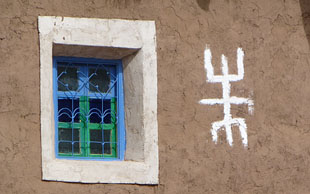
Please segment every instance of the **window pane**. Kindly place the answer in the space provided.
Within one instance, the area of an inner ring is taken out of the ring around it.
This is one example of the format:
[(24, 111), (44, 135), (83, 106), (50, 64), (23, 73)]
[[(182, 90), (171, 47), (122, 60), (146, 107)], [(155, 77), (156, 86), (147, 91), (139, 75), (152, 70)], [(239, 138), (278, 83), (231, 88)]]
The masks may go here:
[(104, 117), (103, 120), (104, 123), (111, 123), (110, 106), (111, 108), (110, 101), (110, 100), (92, 99), (89, 100), (90, 112), (90, 122), (93, 123), (101, 123), (101, 119), (102, 115)]
[(69, 129), (59, 128), (58, 133), (59, 141), (63, 141), (61, 140), (68, 141), (72, 141), (72, 129)]
[(74, 154), (79, 154), (80, 152), (80, 142), (74, 142)]
[(90, 142), (91, 140), (90, 147), (90, 153), (93, 154), (102, 154), (102, 130), (90, 130)]
[(68, 153), (72, 154), (72, 143), (68, 142), (59, 142), (59, 153)]
[[(70, 129), (64, 128), (59, 128), (58, 133), (59, 141), (73, 141), (71, 140), (75, 141), (79, 141), (80, 136), (79, 129), (74, 129), (73, 133), (72, 135), (72, 129), (68, 128)], [(72, 136), (73, 134), (73, 139), (72, 140)]]
[(58, 121), (61, 122), (72, 122), (72, 119), (70, 118), (74, 117), (74, 122), (79, 122), (79, 99), (73, 99), (67, 98), (69, 99), (58, 99)]
[(74, 153), (79, 153), (80, 151), (80, 142), (79, 144), (80, 138), (80, 130), (78, 129), (73, 129), (73, 135), (72, 133), (72, 129), (68, 128), (59, 128), (58, 131), (58, 139), (60, 143), (59, 144), (59, 153), (72, 153), (72, 140), (75, 141), (74, 144)]
[(100, 143), (90, 143), (90, 153), (93, 154), (102, 154), (102, 144)]
[(103, 130), (103, 133), (105, 134), (102, 134), (102, 130), (90, 130), (90, 150), (91, 154), (102, 154), (102, 135), (105, 135), (104, 136), (104, 153), (107, 154), (111, 154), (111, 152), (112, 144), (116, 142), (111, 142), (111, 130)]
[(110, 82), (110, 76), (108, 71), (104, 69), (89, 69), (89, 73), (90, 81), (89, 79), (90, 84), (89, 85), (89, 91), (92, 92), (105, 93), (108, 91)]
[(111, 142), (110, 144), (111, 140), (111, 130), (104, 130), (104, 143), (105, 141), (104, 148), (104, 153), (107, 154), (111, 154)]
[(111, 154), (111, 143), (105, 143), (104, 146), (104, 154)]
[(57, 67), (58, 83), (58, 91), (77, 91), (78, 89), (78, 75), (77, 71), (78, 71), (77, 67), (63, 67), (59, 66)]
[(104, 142), (110, 142), (111, 140), (111, 136), (110, 138), (111, 134), (111, 130), (104, 130)]
[(100, 143), (101, 141), (102, 143), (102, 137), (103, 133), (102, 135), (102, 130), (90, 130), (90, 141), (94, 142), (93, 141)]

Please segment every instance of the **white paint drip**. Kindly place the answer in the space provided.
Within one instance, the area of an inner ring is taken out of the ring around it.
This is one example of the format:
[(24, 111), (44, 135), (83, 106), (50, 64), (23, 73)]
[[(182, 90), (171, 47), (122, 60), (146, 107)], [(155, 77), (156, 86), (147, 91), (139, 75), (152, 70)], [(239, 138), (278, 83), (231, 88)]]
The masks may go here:
[(238, 105), (243, 104), (247, 104), (249, 113), (253, 115), (254, 107), (254, 103), (252, 99), (230, 96), (230, 91), (231, 87), (230, 82), (238, 81), (243, 79), (244, 75), (244, 66), (243, 62), (244, 54), (243, 50), (240, 48), (237, 49), (237, 60), (238, 74), (236, 75), (228, 73), (228, 64), (227, 59), (223, 54), (221, 59), (222, 63), (222, 71), (223, 75), (214, 75), (214, 71), (212, 63), (212, 55), (210, 50), (207, 45), (204, 54), (204, 58), (205, 68), (207, 75), (207, 81), (213, 83), (222, 83), (223, 95), (223, 99), (203, 99), (198, 102), (201, 104), (210, 105), (223, 104), (224, 108), (224, 119), (221, 121), (213, 122), (211, 132), (213, 141), (217, 144), (218, 134), (218, 130), (225, 128), (227, 140), (230, 146), (233, 146), (233, 141), (231, 127), (234, 126), (239, 126), (240, 133), (242, 140), (243, 145), (246, 147), (248, 146), (247, 131), (247, 127), (244, 118), (232, 118), (231, 111), (231, 104), (236, 104)]

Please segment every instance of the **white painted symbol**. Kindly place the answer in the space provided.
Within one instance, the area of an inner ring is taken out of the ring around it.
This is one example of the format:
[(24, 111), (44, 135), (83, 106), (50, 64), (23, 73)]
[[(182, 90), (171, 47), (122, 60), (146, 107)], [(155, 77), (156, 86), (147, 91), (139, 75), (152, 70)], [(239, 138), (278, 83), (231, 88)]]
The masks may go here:
[(236, 75), (228, 73), (228, 66), (227, 59), (223, 54), (221, 59), (222, 63), (222, 71), (223, 75), (214, 75), (214, 70), (212, 64), (212, 57), (210, 49), (206, 46), (204, 57), (205, 69), (207, 73), (207, 81), (213, 83), (222, 83), (223, 95), (223, 99), (203, 99), (198, 102), (201, 104), (208, 105), (223, 104), (224, 108), (224, 120), (220, 121), (213, 122), (211, 132), (213, 141), (217, 144), (218, 134), (218, 130), (225, 128), (226, 132), (226, 137), (228, 142), (231, 147), (233, 143), (232, 133), (231, 126), (239, 126), (241, 136), (243, 144), (246, 148), (248, 144), (247, 133), (247, 127), (244, 118), (232, 118), (231, 111), (231, 104), (248, 104), (248, 110), (251, 115), (254, 110), (253, 106), (254, 104), (252, 99), (246, 98), (241, 98), (233, 96), (230, 96), (230, 91), (231, 87), (230, 82), (238, 81), (243, 79), (244, 75), (244, 66), (243, 62), (244, 54), (243, 50), (240, 48), (237, 49), (237, 60), (238, 74)]

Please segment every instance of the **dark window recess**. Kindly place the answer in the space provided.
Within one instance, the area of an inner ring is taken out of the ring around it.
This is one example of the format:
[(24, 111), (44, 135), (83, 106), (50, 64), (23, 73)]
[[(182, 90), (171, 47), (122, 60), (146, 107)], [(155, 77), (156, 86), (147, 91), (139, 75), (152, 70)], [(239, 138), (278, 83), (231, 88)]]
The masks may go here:
[(58, 115), (59, 113), (58, 121), (61, 122), (72, 122), (72, 118), (74, 118), (74, 122), (79, 122), (80, 117), (79, 110), (79, 99), (69, 98), (67, 99), (58, 99)]
[[(94, 99), (90, 99), (89, 101), (90, 111), (91, 114), (89, 120), (90, 118), (90, 123), (102, 123), (102, 118), (100, 117), (103, 117), (103, 123), (107, 124), (110, 123), (111, 123), (111, 101), (109, 100)], [(113, 114), (115, 114), (114, 111)]]

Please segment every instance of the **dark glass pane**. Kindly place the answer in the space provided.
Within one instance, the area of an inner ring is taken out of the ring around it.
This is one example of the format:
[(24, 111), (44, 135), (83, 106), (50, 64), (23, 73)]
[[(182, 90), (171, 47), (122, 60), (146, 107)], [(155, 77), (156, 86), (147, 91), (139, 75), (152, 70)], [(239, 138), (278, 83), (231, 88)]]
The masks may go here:
[(102, 130), (90, 130), (90, 141), (101, 142), (102, 142)]
[(77, 67), (63, 67), (59, 66), (57, 67), (58, 83), (58, 91), (77, 91), (78, 87), (78, 71)]
[(93, 154), (102, 154), (102, 144), (100, 143), (90, 143), (90, 153)]
[(73, 133), (74, 137), (73, 135), (73, 141), (80, 141), (80, 130), (78, 129), (74, 129), (74, 135)]
[(69, 129), (59, 128), (58, 133), (58, 137), (59, 141), (65, 140), (66, 141), (72, 141), (72, 129)]
[(110, 142), (111, 140), (111, 130), (104, 130), (104, 142)]
[(104, 146), (104, 154), (111, 154), (111, 143), (105, 143)]
[[(73, 134), (73, 141), (77, 141), (74, 144), (74, 153), (79, 153), (80, 151), (80, 145), (79, 141), (80, 137), (79, 129), (74, 129), (72, 134), (72, 129), (63, 128), (59, 128), (58, 131), (59, 149), (59, 153), (72, 153), (72, 136)], [(63, 141), (65, 141), (67, 142), (61, 142)], [(71, 142), (68, 142), (66, 141), (70, 141)]]
[(92, 99), (89, 100), (90, 112), (90, 122), (93, 123), (101, 123), (101, 116), (104, 116), (103, 121), (105, 123), (111, 123), (111, 117), (110, 112), (108, 115), (107, 113), (111, 111), (105, 111), (109, 109), (110, 109), (110, 100)]
[(65, 140), (63, 141), (72, 141), (72, 134), (73, 136), (73, 141), (79, 141), (79, 135), (80, 137), (79, 129), (74, 129), (73, 134), (72, 133), (72, 129), (64, 128), (60, 128), (58, 129), (58, 133), (59, 141)]
[(80, 142), (75, 142), (74, 145), (74, 152), (75, 154), (79, 154), (80, 152)]
[(105, 141), (104, 148), (104, 153), (107, 154), (111, 154), (111, 130), (104, 130), (104, 143)]
[(71, 117), (74, 117), (74, 122), (79, 122), (79, 99), (58, 99), (58, 116), (59, 114), (58, 121), (61, 122), (72, 122)]
[(59, 146), (58, 150), (59, 148), (59, 153), (68, 153), (72, 154), (72, 146), (71, 142), (59, 142)]
[(110, 82), (110, 76), (108, 71), (104, 69), (91, 69), (90, 67), (89, 72), (90, 81), (89, 79), (90, 84), (89, 85), (89, 91), (92, 92), (105, 93), (108, 91)]

